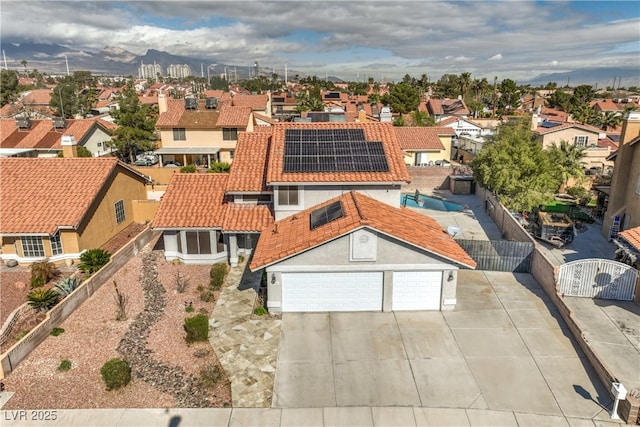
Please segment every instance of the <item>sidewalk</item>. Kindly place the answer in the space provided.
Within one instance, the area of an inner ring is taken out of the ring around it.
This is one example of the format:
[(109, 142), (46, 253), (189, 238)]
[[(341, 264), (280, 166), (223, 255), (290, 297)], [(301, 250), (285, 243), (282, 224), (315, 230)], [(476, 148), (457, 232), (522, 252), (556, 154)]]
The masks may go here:
[(144, 427), (148, 426), (179, 427), (218, 426), (271, 426), (278, 427), (325, 426), (501, 426), (620, 426), (624, 424), (613, 422), (605, 412), (595, 419), (572, 418), (505, 411), (496, 411), (481, 409), (432, 408), (414, 407), (326, 407), (321, 408), (271, 409), (254, 408), (196, 409), (106, 409), (84, 410), (31, 410), (1, 411), (0, 418), (2, 427), (68, 426), (81, 427)]

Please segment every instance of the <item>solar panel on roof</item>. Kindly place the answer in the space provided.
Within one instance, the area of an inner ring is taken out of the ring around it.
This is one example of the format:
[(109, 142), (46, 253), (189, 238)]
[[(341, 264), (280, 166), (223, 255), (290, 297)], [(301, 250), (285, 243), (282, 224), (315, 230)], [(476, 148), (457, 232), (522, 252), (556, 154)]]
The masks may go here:
[(310, 229), (313, 230), (319, 227), (335, 220), (343, 217), (344, 215), (342, 204), (339, 200), (328, 205), (315, 210), (311, 212), (310, 217)]
[(540, 123), (540, 126), (544, 128), (552, 128), (561, 125), (561, 123), (552, 122), (548, 121), (544, 121)]
[(378, 141), (366, 141), (364, 129), (285, 129), (284, 172), (331, 172), (340, 171), (387, 172), (389, 168), (382, 143)]

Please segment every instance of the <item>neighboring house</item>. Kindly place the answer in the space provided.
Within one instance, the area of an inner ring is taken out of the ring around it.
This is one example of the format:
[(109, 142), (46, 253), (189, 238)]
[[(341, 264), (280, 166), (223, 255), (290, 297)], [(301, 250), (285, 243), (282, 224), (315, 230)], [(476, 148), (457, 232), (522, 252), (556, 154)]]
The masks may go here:
[(394, 127), (394, 129), (404, 155), (404, 160), (407, 165), (412, 166), (433, 166), (437, 164), (447, 164), (451, 160), (452, 138), (455, 134), (454, 129), (447, 127)]
[(250, 107), (252, 111), (263, 115), (270, 116), (271, 114), (271, 103), (270, 98), (268, 94), (242, 94), (238, 93), (240, 94), (235, 94), (232, 98), (232, 106), (239, 107)]
[(187, 264), (208, 264), (228, 261), (233, 265), (237, 265), (239, 255), (249, 255), (258, 239), (259, 232), (274, 221), (267, 206), (235, 203), (225, 196), (229, 174), (196, 173), (192, 174), (175, 173), (172, 177), (167, 190), (163, 197), (158, 211), (152, 223), (154, 229), (163, 231), (164, 251), (167, 260), (178, 259)]
[(52, 115), (49, 103), (55, 92), (50, 89), (35, 89), (33, 90), (22, 93), (20, 102), (24, 108), (24, 111), (30, 116), (50, 116)]
[(615, 259), (633, 266), (634, 268), (639, 269), (640, 267), (640, 226), (620, 232), (616, 241), (618, 248), (615, 254)]
[(61, 140), (63, 135), (69, 135), (73, 137), (78, 145), (83, 146), (89, 150), (94, 157), (109, 155), (114, 151), (109, 145), (117, 125), (99, 118), (85, 119), (66, 119), (58, 118), (43, 120), (31, 120), (27, 118), (20, 118), (16, 119), (0, 119), (0, 157), (55, 157), (62, 151)]
[(243, 107), (229, 106), (220, 107), (215, 98), (209, 98), (205, 100), (199, 100), (195, 98), (177, 99), (171, 99), (160, 93), (158, 97), (159, 115), (156, 125), (160, 132), (160, 145), (156, 152), (160, 157), (160, 162), (163, 166), (168, 161), (176, 161), (182, 164), (210, 165), (214, 162), (232, 162), (239, 132), (253, 130), (254, 124), (252, 108), (248, 106)]
[(100, 247), (134, 221), (133, 204), (135, 200), (146, 200), (146, 177), (113, 157), (109, 158), (0, 158), (0, 238), (2, 242), (2, 260), (14, 259), (23, 265), (48, 258), (52, 262), (78, 259), (82, 251)]
[(283, 121), (295, 116), (300, 116), (296, 111), (297, 106), (297, 102), (296, 98), (294, 94), (284, 93), (273, 93), (271, 96), (271, 117)]
[(603, 220), (602, 234), (611, 238), (611, 228), (615, 218), (619, 219), (619, 230), (626, 230), (640, 226), (640, 112), (628, 112), (624, 118), (619, 148), (615, 156), (615, 164), (608, 201), (607, 210)]
[(582, 161), (586, 168), (595, 167), (603, 168), (612, 165), (608, 158), (612, 151), (612, 146), (611, 141), (607, 139), (606, 133), (595, 127), (578, 123), (558, 122), (547, 120), (541, 120), (535, 113), (532, 117), (532, 125), (531, 129), (536, 133), (543, 148), (547, 149), (553, 145), (559, 145), (562, 140), (566, 141), (575, 146), (585, 148), (584, 155)]
[(268, 288), (267, 309), (271, 312), (357, 311), (442, 310), (452, 309), (456, 302), (456, 277), (458, 268), (475, 268), (476, 264), (453, 239), (433, 219), (406, 208), (392, 207), (358, 192), (350, 191), (279, 221), (262, 233), (250, 265), (252, 271), (266, 269)]
[(621, 113), (624, 108), (624, 105), (620, 106), (620, 104), (615, 102), (611, 99), (604, 99), (600, 100), (597, 100), (590, 103), (591, 108), (597, 113), (600, 114), (606, 112)]
[(445, 99), (429, 98), (426, 103), (426, 110), (430, 116), (432, 116), (435, 120), (438, 124), (440, 121), (452, 116), (466, 118), (470, 113), (463, 99)]

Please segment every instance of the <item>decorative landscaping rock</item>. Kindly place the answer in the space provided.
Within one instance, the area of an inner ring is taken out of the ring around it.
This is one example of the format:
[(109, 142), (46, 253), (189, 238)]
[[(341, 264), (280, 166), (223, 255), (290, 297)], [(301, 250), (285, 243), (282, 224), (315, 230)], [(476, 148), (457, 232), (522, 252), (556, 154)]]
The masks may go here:
[(12, 268), (18, 266), (18, 262), (14, 259), (9, 259), (11, 260), (7, 260), (5, 263), (6, 266)]

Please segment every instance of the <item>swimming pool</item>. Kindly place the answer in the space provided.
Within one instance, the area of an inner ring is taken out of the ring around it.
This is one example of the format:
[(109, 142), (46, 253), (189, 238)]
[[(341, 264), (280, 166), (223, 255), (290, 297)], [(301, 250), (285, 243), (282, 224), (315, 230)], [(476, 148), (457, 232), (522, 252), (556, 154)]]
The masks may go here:
[(440, 211), (455, 212), (463, 210), (465, 207), (459, 204), (441, 199), (420, 194), (419, 197), (418, 202), (415, 201), (415, 195), (411, 192), (410, 194), (401, 194), (401, 206), (413, 207), (436, 210)]

